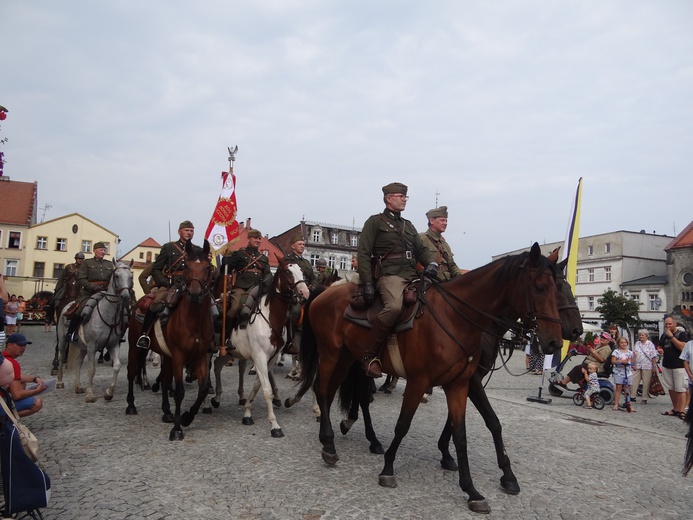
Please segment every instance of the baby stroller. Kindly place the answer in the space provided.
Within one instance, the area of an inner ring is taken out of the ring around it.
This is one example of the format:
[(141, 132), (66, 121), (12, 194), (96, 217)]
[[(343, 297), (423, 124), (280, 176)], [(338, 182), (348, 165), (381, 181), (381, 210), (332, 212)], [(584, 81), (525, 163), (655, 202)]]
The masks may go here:
[[(560, 397), (565, 392), (571, 392), (575, 394), (573, 397), (580, 391), (580, 387), (562, 386), (555, 382), (560, 381), (564, 378), (562, 371), (569, 360), (580, 353), (574, 348), (569, 350), (565, 358), (555, 367), (555, 371), (550, 376), (548, 389), (550, 394), (555, 397)], [(613, 403), (615, 394), (613, 385), (605, 374), (599, 374), (600, 395), (606, 405)]]
[[(577, 392), (573, 396), (572, 400), (576, 406), (583, 406), (586, 400), (584, 395), (588, 387), (587, 382), (583, 382)], [(592, 404), (590, 405), (594, 408), (598, 410), (602, 410), (606, 404), (600, 392), (599, 394), (593, 394), (591, 397)]]

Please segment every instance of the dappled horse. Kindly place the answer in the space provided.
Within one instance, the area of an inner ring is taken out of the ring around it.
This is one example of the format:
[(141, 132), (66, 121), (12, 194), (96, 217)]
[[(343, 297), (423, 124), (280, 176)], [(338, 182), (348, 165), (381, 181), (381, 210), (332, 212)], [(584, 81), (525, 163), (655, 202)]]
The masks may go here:
[[(162, 326), (160, 321), (155, 322), (150, 338), (150, 349), (161, 355), (162, 422), (174, 423), (169, 435), (169, 440), (183, 440), (184, 434), (181, 426), (190, 426), (208, 392), (207, 375), (207, 352), (213, 340), (213, 320), (211, 312), (212, 300), (211, 289), (214, 279), (215, 269), (208, 260), (210, 247), (206, 239), (202, 250), (195, 248), (190, 242), (186, 243), (185, 251), (187, 258), (180, 301), (172, 311), (166, 324)], [(128, 367), (128, 389), (126, 414), (131, 415), (137, 414), (133, 389), (135, 380), (146, 364), (147, 350), (137, 347), (137, 341), (141, 334), (142, 325), (133, 313), (130, 320)], [(181, 415), (181, 407), (185, 394), (183, 374), (186, 363), (194, 370), (198, 383), (198, 392), (196, 400), (189, 410)], [(169, 400), (169, 388), (173, 384), (175, 411), (172, 415)]]
[[(475, 372), (481, 358), (481, 337), (484, 332), (499, 334), (508, 329), (516, 329), (518, 318), (524, 330), (536, 335), (540, 348), (546, 353), (553, 353), (561, 348), (561, 329), (556, 300), (555, 266), (542, 256), (538, 244), (534, 244), (530, 252), (502, 258), (444, 284), (434, 284), (424, 296), (423, 313), (412, 329), (396, 334), (398, 349), (384, 350), (382, 360), (384, 371), (408, 378), (393, 442), (386, 452), (384, 467), (379, 477), (380, 486), (396, 487), (393, 466), (397, 450), (407, 432), (425, 389), (434, 386), (442, 386), (446, 396), (456, 450), (461, 467), (459, 480), (460, 486), (469, 496), (469, 508), (474, 511), (487, 513), (490, 509), (484, 498), (473, 486), (468, 463), (466, 433), (464, 420), (470, 379)], [(353, 363), (362, 357), (368, 330), (344, 319), (343, 315), (355, 286), (345, 285), (335, 287), (318, 296), (309, 306), (305, 315), (301, 355), (304, 367), (299, 393), (305, 393), (313, 384), (321, 408), (320, 439), (323, 446), (322, 457), (326, 463), (333, 465), (338, 461), (330, 415), (330, 408), (336, 392)]]
[[(266, 401), (272, 437), (283, 437), (283, 433), (276, 419), (273, 409), (273, 400), (278, 400), (278, 396), (273, 393), (270, 381), (270, 369), (275, 365), (287, 338), (285, 324), (292, 301), (297, 298), (303, 299), (308, 297), (308, 288), (303, 279), (302, 272), (297, 264), (290, 263), (279, 257), (279, 263), (269, 293), (262, 296), (246, 327), (242, 328), (236, 327), (231, 331), (230, 342), (235, 348), (223, 355), (223, 350), (215, 361), (215, 372), (218, 386), (220, 379), (218, 371), (233, 357), (242, 360), (253, 360), (257, 375), (254, 385), (245, 403), (245, 413), (242, 421), (245, 426), (254, 424), (252, 417), (252, 402), (261, 387)], [(219, 403), (221, 393), (218, 392), (213, 402)]]
[[(104, 399), (109, 400), (113, 398), (116, 383), (121, 364), (119, 358), (120, 338), (127, 327), (127, 320), (130, 310), (130, 297), (133, 285), (133, 280), (131, 270), (132, 262), (128, 265), (112, 260), (115, 268), (108, 284), (106, 291), (102, 291), (89, 319), (79, 326), (77, 332), (78, 341), (73, 345), (80, 349), (76, 360), (75, 393), (84, 393), (85, 391), (81, 386), (80, 375), (85, 355), (87, 359), (87, 382), (85, 400), (88, 404), (96, 401), (93, 392), (93, 378), (95, 373), (96, 351), (107, 350), (113, 362), (111, 383), (104, 393)], [(66, 337), (68, 322), (64, 317), (65, 313), (77, 303), (73, 300), (62, 309), (57, 325), (59, 348), (58, 359), (64, 361), (68, 344)], [(63, 389), (63, 363), (59, 362), (58, 367), (56, 388)]]

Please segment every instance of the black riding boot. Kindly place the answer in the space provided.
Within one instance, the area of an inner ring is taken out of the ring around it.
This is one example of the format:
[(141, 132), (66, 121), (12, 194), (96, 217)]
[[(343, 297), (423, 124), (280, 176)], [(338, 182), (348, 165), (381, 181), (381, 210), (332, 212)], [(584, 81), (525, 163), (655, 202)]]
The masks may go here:
[(148, 310), (143, 321), (142, 330), (142, 334), (138, 340), (136, 344), (139, 348), (148, 349), (150, 344), (149, 332), (157, 317), (157, 314)]
[(376, 317), (374, 321), (367, 341), (365, 354), (362, 360), (362, 365), (365, 372), (368, 377), (378, 378), (382, 376), (381, 364), (378, 357), (387, 340), (391, 328)]
[(81, 316), (73, 316), (70, 322), (66, 336), (66, 340), (69, 342), (76, 342), (78, 338), (77, 337), (76, 331), (82, 320)]

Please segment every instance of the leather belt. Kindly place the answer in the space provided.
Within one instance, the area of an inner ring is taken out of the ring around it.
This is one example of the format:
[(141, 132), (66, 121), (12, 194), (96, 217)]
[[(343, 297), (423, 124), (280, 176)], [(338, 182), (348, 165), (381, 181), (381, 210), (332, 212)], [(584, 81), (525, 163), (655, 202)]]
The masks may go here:
[(404, 259), (412, 259), (413, 255), (411, 251), (406, 251), (404, 252), (397, 252), (389, 253), (382, 257), (381, 260)]

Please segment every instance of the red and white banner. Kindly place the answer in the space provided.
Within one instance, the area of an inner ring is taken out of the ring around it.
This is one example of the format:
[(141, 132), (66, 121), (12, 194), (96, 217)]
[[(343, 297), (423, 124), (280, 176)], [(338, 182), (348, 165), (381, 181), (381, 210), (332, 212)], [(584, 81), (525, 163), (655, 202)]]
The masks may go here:
[(214, 249), (218, 250), (228, 243), (236, 239), (239, 235), (239, 225), (237, 221), (237, 209), (235, 189), (236, 179), (234, 173), (222, 172), (222, 190), (211, 219), (206, 231), (205, 237)]

